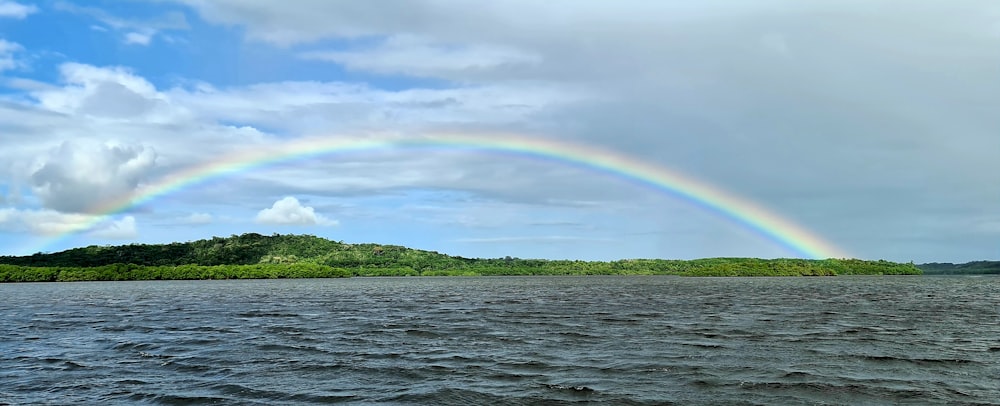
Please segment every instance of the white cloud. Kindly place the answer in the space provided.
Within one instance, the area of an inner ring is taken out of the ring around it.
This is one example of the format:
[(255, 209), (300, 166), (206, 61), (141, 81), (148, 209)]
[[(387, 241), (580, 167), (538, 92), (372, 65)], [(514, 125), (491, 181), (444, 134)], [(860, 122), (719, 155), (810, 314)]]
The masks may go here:
[(433, 126), (470, 124), (477, 125), (505, 124), (530, 125), (532, 117), (594, 97), (574, 87), (548, 83), (521, 82), (439, 89), (410, 89), (391, 91), (370, 88), (364, 85), (336, 82), (292, 82), (288, 81), (222, 89), (205, 86), (193, 89), (173, 89), (165, 93), (172, 102), (183, 107), (184, 112), (198, 115), (207, 120), (222, 120), (278, 129), (296, 134), (321, 134), (342, 133), (368, 129), (416, 130)]
[(7, 41), (1, 38), (0, 39), (0, 73), (6, 70), (14, 69), (19, 67), (23, 64), (19, 60), (15, 59), (15, 54), (23, 51), (23, 47), (18, 43)]
[(53, 90), (58, 89), (58, 87), (48, 83), (36, 80), (23, 78), (7, 78), (3, 80), (3, 85), (8, 88), (30, 92)]
[[(143, 180), (156, 181), (158, 175), (201, 164), (244, 149), (264, 151), (289, 140), (288, 136), (276, 137), (257, 130), (253, 126), (271, 128), (282, 134), (318, 133), (346, 139), (350, 130), (376, 128), (413, 134), (438, 125), (530, 125), (533, 117), (585, 99), (584, 95), (567, 88), (545, 84), (520, 83), (440, 89), (379, 90), (362, 85), (332, 82), (279, 82), (219, 89), (199, 83), (162, 90), (127, 68), (68, 63), (60, 66), (63, 84), (56, 86), (35, 82), (22, 82), (38, 103), (19, 107), (0, 105), (0, 122), (18, 123), (15, 131), (0, 134), (0, 140), (9, 139), (12, 148), (0, 150), (0, 170), (36, 189), (46, 207), (69, 211), (86, 210), (86, 205), (96, 203), (93, 190), (123, 196), (135, 190), (142, 194)], [(257, 182), (254, 188), (239, 191), (242, 203), (255, 200), (255, 195), (292, 192), (351, 193), (392, 188), (429, 187), (489, 189), (523, 188), (549, 171), (533, 167), (528, 171), (495, 171), (502, 161), (483, 162), (475, 157), (423, 155), (401, 150), (390, 163), (353, 154), (322, 164), (287, 169), (301, 171), (293, 177), (269, 176), (284, 169), (249, 174), (243, 178)], [(113, 146), (133, 150), (135, 170), (114, 172)], [(47, 165), (60, 178), (50, 185), (37, 172)], [(96, 181), (87, 178), (89, 173), (104, 173), (113, 178)], [(316, 171), (337, 170), (338, 177), (316, 176)], [(515, 178), (476, 187), (483, 179)], [(531, 172), (533, 177), (514, 176)]]
[(78, 214), (65, 214), (50, 210), (42, 210), (7, 208), (2, 208), (0, 212), (0, 229), (13, 232), (26, 232), (37, 235), (48, 236), (54, 236), (81, 230), (94, 220), (93, 216)]
[(381, 73), (398, 73), (416, 76), (439, 76), (460, 73), (474, 73), (487, 70), (515, 68), (519, 65), (540, 63), (540, 56), (508, 47), (482, 44), (468, 45), (441, 43), (436, 43), (427, 39), (408, 35), (397, 35), (387, 38), (375, 47), (349, 51), (317, 51), (302, 53), (302, 58), (332, 61), (343, 65), (351, 69), (370, 71)]
[(125, 35), (124, 43), (129, 44), (144, 45), (148, 45), (151, 41), (152, 37), (151, 33), (130, 32)]
[(552, 83), (517, 82), (443, 89), (408, 89), (392, 91), (371, 88), (361, 84), (334, 82), (277, 82), (219, 89), (203, 84), (159, 90), (147, 80), (124, 67), (99, 67), (76, 63), (67, 63), (59, 67), (64, 86), (54, 87), (34, 86), (30, 93), (42, 108), (72, 116), (77, 121), (86, 117), (132, 123), (143, 122), (174, 125), (188, 124), (193, 127), (218, 126), (220, 121), (274, 129), (280, 133), (308, 134), (356, 131), (362, 129), (414, 130), (429, 126), (467, 124), (506, 124), (532, 125), (531, 117), (595, 97), (576, 88)]
[(65, 212), (73, 212), (80, 213), (100, 209), (100, 203), (124, 198), (135, 190), (156, 164), (156, 153), (153, 149), (139, 145), (112, 145), (81, 141), (66, 141), (45, 155), (36, 159), (35, 167), (30, 176), (32, 190), (43, 202), (46, 207)]
[(193, 213), (189, 215), (179, 219), (182, 223), (189, 224), (198, 224), (198, 225), (211, 223), (213, 220), (213, 215), (206, 213)]
[(132, 239), (138, 236), (135, 217), (131, 216), (127, 216), (120, 219), (107, 221), (97, 228), (87, 233), (88, 236), (96, 238), (107, 239)]
[(0, 230), (9, 232), (29, 234), (48, 237), (59, 236), (88, 230), (87, 235), (92, 237), (106, 239), (128, 239), (137, 237), (136, 219), (131, 215), (120, 219), (102, 219), (98, 216), (79, 214), (68, 214), (46, 209), (32, 209), (0, 208)]
[(38, 11), (37, 7), (33, 5), (24, 5), (13, 1), (5, 0), (0, 0), (0, 17), (5, 18), (23, 19), (33, 13)]
[(76, 63), (67, 63), (60, 65), (59, 70), (64, 86), (58, 87), (41, 88), (29, 93), (37, 100), (40, 107), (56, 112), (73, 115), (78, 119), (87, 116), (109, 120), (142, 120), (156, 122), (174, 121), (177, 114), (183, 114), (181, 110), (171, 108), (166, 96), (157, 91), (154, 85), (124, 67), (99, 67)]
[(571, 0), (538, 2), (529, 0), (515, 0), (499, 2), (446, 2), (430, 0), (389, 0), (363, 5), (322, 0), (298, 0), (295, 7), (268, 0), (175, 0), (195, 8), (208, 21), (229, 25), (242, 25), (250, 38), (283, 46), (312, 42), (331, 37), (359, 38), (390, 32), (430, 34), (436, 37), (465, 38), (478, 41), (486, 37), (549, 38), (554, 36), (583, 37), (599, 34), (608, 35), (615, 31), (632, 33), (651, 26), (683, 23), (692, 19), (692, 15), (736, 15), (779, 3), (786, 9), (797, 8), (794, 2), (735, 2), (724, 0), (706, 0), (696, 3), (682, 2), (618, 1), (612, 4), (602, 1)]
[(323, 216), (316, 213), (313, 207), (302, 206), (298, 199), (289, 196), (279, 200), (274, 203), (271, 208), (264, 209), (259, 212), (256, 217), (256, 221), (261, 224), (282, 225), (311, 225), (332, 226), (337, 224), (337, 221), (328, 219)]
[[(146, 20), (122, 18), (95, 7), (86, 7), (64, 2), (56, 2), (54, 9), (61, 11), (88, 16), (99, 21), (109, 28), (125, 34), (121, 37), (125, 44), (148, 45), (153, 37), (164, 31), (173, 30), (188, 30), (189, 26), (183, 13), (177, 12), (169, 12), (155, 18)], [(104, 26), (95, 25), (91, 28), (100, 31), (108, 31)]]
[(470, 243), (562, 243), (599, 242), (609, 242), (614, 240), (603, 238), (590, 238), (578, 236), (552, 235), (544, 236), (510, 236), (496, 237), (474, 238), (461, 238), (454, 240), (455, 242)]

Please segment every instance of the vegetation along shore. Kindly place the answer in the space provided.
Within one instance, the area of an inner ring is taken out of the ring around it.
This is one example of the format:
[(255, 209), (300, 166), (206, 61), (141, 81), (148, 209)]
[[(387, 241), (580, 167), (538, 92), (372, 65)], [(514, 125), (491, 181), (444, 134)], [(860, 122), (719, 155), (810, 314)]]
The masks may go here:
[(667, 275), (690, 276), (824, 276), (847, 275), (910, 275), (923, 273), (917, 265), (880, 260), (838, 259), (809, 260), (801, 259), (714, 258), (692, 260), (628, 259), (613, 261), (548, 260), (504, 257), (493, 259), (467, 258), (391, 245), (351, 244), (308, 235), (263, 235), (251, 233), (180, 243), (82, 247), (54, 253), (39, 253), (28, 256), (0, 256), (0, 282), (162, 280), (297, 278), (321, 278), (363, 276), (479, 276), (502, 275)]

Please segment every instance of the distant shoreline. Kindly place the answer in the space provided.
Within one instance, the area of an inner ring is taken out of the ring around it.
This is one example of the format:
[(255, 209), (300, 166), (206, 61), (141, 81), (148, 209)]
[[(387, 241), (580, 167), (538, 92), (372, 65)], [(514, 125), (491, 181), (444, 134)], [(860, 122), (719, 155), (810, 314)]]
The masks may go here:
[(710, 258), (690, 260), (646, 259), (626, 259), (614, 261), (550, 260), (512, 258), (467, 258), (400, 246), (373, 244), (352, 244), (306, 235), (263, 235), (250, 233), (181, 243), (82, 247), (54, 253), (0, 257), (0, 282), (248, 279), (323, 278), (382, 276), (505, 276), (528, 275), (665, 275), (717, 277), (753, 276), (922, 275), (922, 270), (912, 263), (850, 259), (808, 259)]
[(788, 277), (866, 275), (921, 275), (921, 271), (910, 264), (901, 264), (882, 261), (839, 260), (764, 260), (749, 258), (724, 258), (684, 261), (690, 266), (667, 269), (653, 267), (666, 260), (643, 260), (643, 266), (618, 269), (599, 266), (610, 264), (598, 262), (581, 262), (578, 268), (554, 267), (478, 267), (463, 269), (417, 271), (409, 267), (393, 267), (345, 269), (310, 263), (235, 265), (204, 265), (146, 266), (131, 264), (115, 264), (91, 267), (41, 267), (17, 265), (0, 265), (0, 283), (26, 282), (122, 281), (276, 279), (373, 277), (432, 277), (539, 276), (644, 276), (657, 275), (691, 277)]

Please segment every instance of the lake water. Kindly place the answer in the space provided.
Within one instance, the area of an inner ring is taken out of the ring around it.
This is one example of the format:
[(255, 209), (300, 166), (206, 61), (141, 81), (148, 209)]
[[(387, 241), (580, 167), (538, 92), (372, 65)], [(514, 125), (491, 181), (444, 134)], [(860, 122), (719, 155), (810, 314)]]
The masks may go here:
[(397, 404), (535, 404), (603, 402), (617, 404), (1000, 404), (1000, 277), (912, 277), (752, 278), (604, 277), (361, 278), (318, 280), (182, 281), (0, 284), (0, 404), (44, 403), (67, 404), (299, 404), (337, 402)]

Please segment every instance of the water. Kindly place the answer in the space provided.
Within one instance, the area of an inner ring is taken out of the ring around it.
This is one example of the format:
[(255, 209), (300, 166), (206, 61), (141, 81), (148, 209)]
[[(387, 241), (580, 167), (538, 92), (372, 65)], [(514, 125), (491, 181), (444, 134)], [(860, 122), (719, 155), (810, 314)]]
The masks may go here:
[(366, 278), (315, 280), (214, 281), (0, 284), (0, 403), (297, 404), (336, 402), (399, 404), (535, 404), (603, 402), (625, 404), (1000, 404), (1000, 278), (934, 277), (743, 278), (615, 277), (534, 277), (448, 278)]

